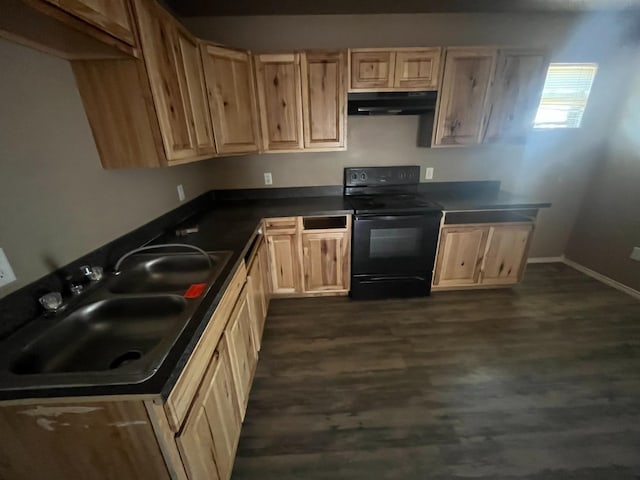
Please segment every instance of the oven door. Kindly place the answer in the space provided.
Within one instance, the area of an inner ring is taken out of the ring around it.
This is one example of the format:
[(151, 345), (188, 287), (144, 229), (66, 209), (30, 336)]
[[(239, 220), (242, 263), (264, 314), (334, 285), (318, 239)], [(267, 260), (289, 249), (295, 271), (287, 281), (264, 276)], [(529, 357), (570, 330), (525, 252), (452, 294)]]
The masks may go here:
[(430, 279), (434, 264), (441, 216), (441, 211), (414, 215), (356, 215), (354, 223), (352, 255), (352, 275), (384, 275), (403, 276), (428, 275)]

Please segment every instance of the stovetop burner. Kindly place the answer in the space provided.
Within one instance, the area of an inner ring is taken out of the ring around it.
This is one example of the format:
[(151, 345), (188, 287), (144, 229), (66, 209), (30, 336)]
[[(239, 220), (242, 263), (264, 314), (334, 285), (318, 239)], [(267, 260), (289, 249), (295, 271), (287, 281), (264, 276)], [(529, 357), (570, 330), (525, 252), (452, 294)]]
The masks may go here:
[(369, 195), (357, 195), (349, 196), (348, 199), (357, 213), (368, 213), (374, 211), (386, 212), (423, 211), (434, 211), (441, 210), (442, 206), (416, 193), (417, 194)]

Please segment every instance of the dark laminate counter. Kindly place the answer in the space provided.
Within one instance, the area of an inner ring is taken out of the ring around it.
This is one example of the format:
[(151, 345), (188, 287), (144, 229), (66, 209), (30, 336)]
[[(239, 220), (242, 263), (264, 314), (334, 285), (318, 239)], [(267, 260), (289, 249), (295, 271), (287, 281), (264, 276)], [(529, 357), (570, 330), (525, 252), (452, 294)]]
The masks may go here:
[[(271, 217), (349, 214), (353, 212), (348, 202), (340, 195), (316, 196), (290, 196), (286, 198), (230, 199), (228, 195), (221, 195), (216, 203), (198, 201), (193, 214), (187, 218), (164, 227), (165, 235), (147, 233), (146, 240), (138, 232), (137, 245), (151, 241), (155, 243), (167, 243), (174, 242), (191, 244), (210, 251), (219, 250), (231, 250), (233, 254), (221, 275), (206, 295), (196, 313), (183, 332), (159, 370), (149, 379), (141, 383), (128, 385), (30, 389), (26, 390), (0, 390), (0, 400), (26, 398), (63, 397), (117, 395), (165, 396), (171, 391), (218, 304), (236, 268), (244, 259), (258, 231), (261, 219)], [(537, 202), (500, 191), (478, 191), (472, 195), (448, 194), (441, 191), (427, 192), (447, 210), (520, 209), (544, 208), (551, 205), (546, 202)], [(178, 238), (174, 233), (176, 227), (188, 227), (198, 225), (199, 232)], [(336, 190), (333, 186), (331, 192), (335, 194)]]

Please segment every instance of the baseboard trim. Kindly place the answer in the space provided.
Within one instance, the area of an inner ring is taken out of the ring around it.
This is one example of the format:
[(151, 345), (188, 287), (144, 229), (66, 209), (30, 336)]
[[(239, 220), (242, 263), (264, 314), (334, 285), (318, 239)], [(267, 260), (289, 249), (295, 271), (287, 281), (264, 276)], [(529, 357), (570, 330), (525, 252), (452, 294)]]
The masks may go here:
[(565, 264), (605, 284), (630, 295), (640, 300), (640, 291), (636, 290), (595, 271), (565, 257), (562, 261)]
[(532, 264), (555, 263), (563, 263), (564, 261), (564, 256), (562, 255), (563, 256), (545, 257), (533, 257), (528, 259), (527, 262), (528, 264)]

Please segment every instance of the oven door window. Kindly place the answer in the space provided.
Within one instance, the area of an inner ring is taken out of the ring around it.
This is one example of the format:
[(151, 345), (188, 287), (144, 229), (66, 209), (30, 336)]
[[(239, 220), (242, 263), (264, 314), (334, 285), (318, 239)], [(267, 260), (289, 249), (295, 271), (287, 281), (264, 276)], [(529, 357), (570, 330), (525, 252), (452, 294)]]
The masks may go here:
[(373, 259), (379, 259), (405, 257), (416, 257), (421, 255), (421, 228), (372, 228), (370, 232), (370, 237), (369, 256)]

